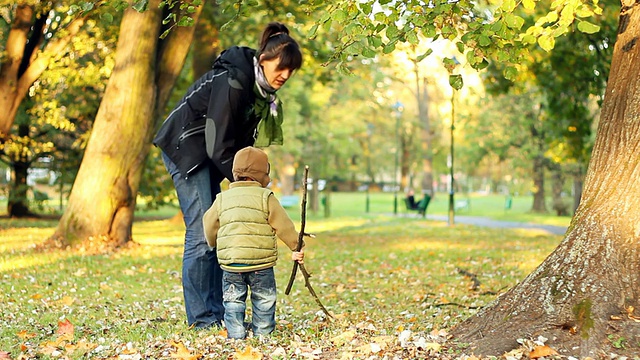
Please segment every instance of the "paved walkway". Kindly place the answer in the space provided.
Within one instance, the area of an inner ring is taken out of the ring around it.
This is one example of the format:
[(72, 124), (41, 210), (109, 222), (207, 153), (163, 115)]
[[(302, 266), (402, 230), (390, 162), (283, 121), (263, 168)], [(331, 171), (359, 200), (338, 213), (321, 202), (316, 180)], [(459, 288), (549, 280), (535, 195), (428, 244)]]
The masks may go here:
[[(454, 219), (455, 223), (467, 224), (477, 226), (481, 226), (495, 228), (515, 228), (534, 229), (538, 229), (552, 233), (550, 234), (564, 235), (567, 229), (565, 226), (559, 226), (538, 224), (534, 224), (518, 222), (504, 221), (494, 220), (489, 218), (472, 216), (456, 215)], [(444, 221), (448, 221), (448, 215), (431, 215), (427, 214), (427, 220)]]

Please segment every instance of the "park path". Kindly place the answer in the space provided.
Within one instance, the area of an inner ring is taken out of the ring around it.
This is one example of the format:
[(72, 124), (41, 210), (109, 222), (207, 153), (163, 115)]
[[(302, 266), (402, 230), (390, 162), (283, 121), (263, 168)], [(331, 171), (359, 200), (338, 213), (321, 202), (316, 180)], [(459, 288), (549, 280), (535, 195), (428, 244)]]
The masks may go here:
[[(535, 229), (546, 231), (551, 234), (562, 235), (566, 234), (567, 226), (560, 226), (539, 224), (535, 224), (518, 222), (493, 220), (489, 218), (483, 217), (472, 216), (456, 215), (454, 219), (454, 223), (458, 223), (479, 226), (495, 228), (512, 228)], [(431, 215), (427, 214), (427, 220), (444, 221), (448, 221), (448, 215)]]

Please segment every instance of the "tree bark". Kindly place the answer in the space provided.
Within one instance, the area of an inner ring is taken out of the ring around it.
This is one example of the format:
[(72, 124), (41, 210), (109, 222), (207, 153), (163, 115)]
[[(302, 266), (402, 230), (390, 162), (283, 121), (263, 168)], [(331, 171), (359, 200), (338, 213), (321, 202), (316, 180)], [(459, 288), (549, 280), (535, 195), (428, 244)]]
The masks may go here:
[(533, 160), (533, 167), (532, 171), (533, 175), (533, 183), (534, 187), (533, 192), (533, 199), (532, 212), (539, 213), (546, 213), (547, 211), (545, 200), (544, 177), (544, 165), (545, 159), (541, 154), (536, 156)]
[[(475, 355), (499, 355), (518, 346), (515, 339), (542, 335), (549, 339), (548, 344), (564, 355), (597, 357), (614, 352), (618, 354), (639, 354), (637, 323), (630, 319), (628, 312), (639, 307), (640, 290), (640, 175), (640, 119), (638, 112), (640, 93), (640, 45), (635, 41), (640, 35), (640, 14), (635, 3), (623, 3), (620, 19), (618, 38), (615, 44), (611, 69), (595, 143), (585, 182), (582, 200), (562, 242), (542, 264), (519, 284), (485, 308), (453, 329), (452, 333), (457, 340), (469, 344)], [(625, 348), (613, 349), (607, 338), (607, 334), (617, 334), (630, 340)]]
[(146, 157), (150, 148), (150, 139), (155, 129), (154, 124), (169, 96), (170, 91), (184, 63), (194, 28), (177, 28), (161, 45), (158, 39), (161, 27), (162, 15), (158, 8), (159, 0), (149, 2), (148, 10), (140, 13), (131, 8), (126, 10), (121, 25), (117, 48), (115, 68), (107, 86), (77, 177), (70, 195), (68, 205), (53, 236), (50, 241), (62, 246), (75, 245), (91, 238), (98, 238), (112, 247), (120, 246), (131, 240), (131, 233), (137, 193)]

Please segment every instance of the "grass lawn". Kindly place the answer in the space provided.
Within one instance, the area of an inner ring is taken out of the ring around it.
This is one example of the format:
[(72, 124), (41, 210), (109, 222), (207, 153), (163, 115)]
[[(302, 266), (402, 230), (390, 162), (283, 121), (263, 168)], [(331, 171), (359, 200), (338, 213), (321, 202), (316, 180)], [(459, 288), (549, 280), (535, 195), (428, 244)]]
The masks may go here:
[[(283, 294), (291, 268), (289, 250), (281, 248), (276, 274), (278, 284), (277, 329), (268, 339), (227, 340), (221, 330), (194, 331), (186, 328), (180, 278), (183, 225), (175, 220), (137, 221), (134, 225), (135, 245), (112, 254), (90, 255), (77, 251), (34, 252), (34, 246), (53, 233), (55, 222), (0, 219), (0, 358), (23, 359), (199, 359), (384, 359), (452, 358), (463, 357), (464, 351), (444, 341), (449, 329), (522, 279), (554, 249), (562, 237), (531, 230), (477, 228), (463, 225), (448, 228), (444, 222), (404, 216), (393, 216), (393, 194), (370, 194), (370, 213), (365, 213), (365, 194), (343, 194), (333, 193), (331, 217), (325, 219), (322, 211), (308, 216), (306, 231), (318, 236), (307, 240), (305, 266), (312, 274), (311, 283), (322, 302), (334, 316), (333, 320), (325, 318), (304, 285), (300, 272), (289, 296)], [(487, 206), (496, 207), (482, 210), (483, 198), (471, 198), (471, 206), (464, 215), (498, 216), (512, 214), (511, 221), (528, 221), (526, 210), (520, 212), (519, 200), (515, 199), (512, 209), (506, 212), (498, 197)], [(427, 213), (447, 213), (445, 195), (435, 199)], [(164, 209), (147, 215), (172, 216), (176, 210)], [(466, 274), (474, 274), (479, 282), (477, 287)], [(403, 199), (399, 198), (399, 213), (405, 213)], [(291, 208), (292, 217), (298, 218), (299, 209)]]

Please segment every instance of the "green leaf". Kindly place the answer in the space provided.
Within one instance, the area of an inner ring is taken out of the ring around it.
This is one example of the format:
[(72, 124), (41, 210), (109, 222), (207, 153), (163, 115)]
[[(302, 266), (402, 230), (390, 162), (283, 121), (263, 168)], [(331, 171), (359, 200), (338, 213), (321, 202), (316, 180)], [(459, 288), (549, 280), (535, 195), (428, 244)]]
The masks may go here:
[(504, 69), (503, 74), (505, 78), (512, 81), (516, 80), (517, 74), (517, 70), (516, 68), (512, 66), (509, 66)]
[(522, 17), (515, 15), (511, 14), (507, 14), (505, 18), (505, 21), (508, 27), (512, 29), (519, 30), (524, 24), (524, 20)]
[(463, 79), (461, 75), (459, 74), (453, 74), (449, 76), (449, 83), (454, 89), (459, 90), (462, 88), (463, 84)]
[(308, 36), (307, 34), (308, 39), (312, 39), (313, 41), (317, 35), (318, 25), (317, 23), (313, 25), (309, 31)]
[(389, 25), (386, 30), (386, 33), (387, 37), (391, 40), (397, 39), (399, 33), (398, 28), (392, 25)]
[(579, 21), (577, 25), (578, 30), (584, 33), (588, 34), (592, 34), (597, 32), (600, 30), (600, 26), (591, 23), (587, 21)]
[(373, 58), (376, 56), (376, 52), (370, 48), (366, 47), (363, 49), (362, 50), (362, 55), (367, 58)]
[(424, 53), (417, 57), (417, 61), (419, 62), (421, 61), (428, 56), (433, 53), (433, 49), (430, 48)]
[(419, 40), (415, 32), (414, 31), (410, 31), (406, 33), (406, 36), (407, 40), (410, 44), (417, 45), (419, 42)]
[(114, 19), (112, 14), (108, 13), (104, 13), (100, 15), (100, 19), (101, 19), (105, 22), (109, 24), (113, 23), (113, 21)]
[(371, 35), (367, 37), (367, 38), (369, 45), (375, 48), (377, 48), (381, 46), (382, 45), (382, 41), (380, 37), (375, 35)]
[(510, 13), (515, 9), (516, 5), (516, 1), (514, 0), (504, 0), (500, 8), (500, 9), (506, 13)]
[(83, 3), (82, 4), (82, 11), (87, 12), (93, 9), (94, 5), (92, 2), (85, 2)]
[(366, 2), (360, 4), (361, 9), (364, 14), (371, 14), (373, 9), (373, 4), (371, 3)]
[(347, 19), (347, 12), (341, 9), (337, 9), (333, 14), (333, 20), (337, 22), (342, 22)]
[(460, 41), (456, 43), (456, 46), (458, 50), (460, 53), (464, 53), (465, 47), (463, 42)]
[(139, 1), (135, 2), (132, 6), (135, 10), (139, 12), (143, 12), (147, 9), (148, 1), (149, 0), (137, 0)]
[(384, 54), (388, 54), (394, 51), (395, 50), (396, 42), (397, 41), (392, 41), (390, 42), (384, 46), (383, 51)]
[(481, 46), (487, 46), (491, 44), (491, 41), (489, 37), (485, 35), (480, 35), (478, 38), (478, 44)]

